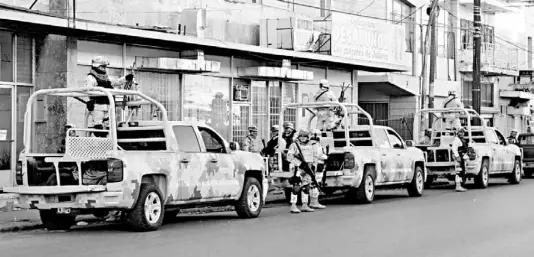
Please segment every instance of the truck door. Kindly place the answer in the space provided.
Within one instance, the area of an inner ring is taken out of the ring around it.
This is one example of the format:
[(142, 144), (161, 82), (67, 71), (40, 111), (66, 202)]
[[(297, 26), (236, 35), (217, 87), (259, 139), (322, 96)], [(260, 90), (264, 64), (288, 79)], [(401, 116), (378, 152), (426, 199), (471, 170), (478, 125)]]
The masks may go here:
[(391, 182), (395, 181), (396, 173), (395, 167), (395, 162), (396, 154), (393, 148), (391, 147), (386, 130), (383, 128), (374, 128), (375, 136), (375, 142), (379, 152), (380, 162), (380, 168), (377, 167), (377, 174), (376, 183), (384, 183)]
[(490, 167), (489, 174), (503, 171), (503, 150), (504, 152), (503, 146), (500, 145), (496, 134), (494, 130), (492, 129), (487, 129), (486, 131), (486, 135), (489, 145), (491, 149), (490, 154), (491, 154), (490, 159)]
[(179, 169), (177, 174), (172, 174), (169, 176), (171, 188), (172, 191), (173, 185), (177, 185), (178, 196), (177, 200), (184, 201), (188, 201), (199, 200), (204, 198), (208, 198), (208, 193), (211, 187), (210, 182), (206, 174), (205, 169), (209, 155), (202, 151), (199, 136), (193, 126), (189, 125), (176, 125), (173, 128), (179, 149), (178, 154), (177, 152)]
[(388, 137), (394, 153), (396, 181), (404, 181), (409, 180), (412, 176), (411, 174), (413, 173), (412, 166), (409, 156), (406, 156), (405, 146), (402, 140), (398, 134), (394, 131), (390, 129), (387, 129)]
[(223, 197), (234, 197), (239, 193), (240, 187), (239, 178), (237, 177), (235, 163), (226, 146), (223, 139), (214, 131), (206, 127), (199, 126), (198, 128), (201, 136), (204, 148), (203, 151), (210, 157), (207, 161), (207, 174), (211, 184), (210, 195), (218, 198)]
[(515, 157), (515, 153), (511, 150), (511, 146), (507, 142), (506, 138), (497, 130), (495, 130), (496, 135), (498, 139), (500, 145), (502, 149), (502, 153), (503, 171), (512, 171), (514, 167)]

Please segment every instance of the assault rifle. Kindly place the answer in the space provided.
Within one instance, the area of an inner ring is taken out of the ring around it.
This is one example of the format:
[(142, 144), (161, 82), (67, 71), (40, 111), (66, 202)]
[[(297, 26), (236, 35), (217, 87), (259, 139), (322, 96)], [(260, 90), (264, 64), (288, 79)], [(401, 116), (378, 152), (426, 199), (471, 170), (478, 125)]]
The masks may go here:
[(301, 161), (301, 165), (300, 163), (299, 167), (301, 169), (310, 176), (312, 181), (312, 185), (313, 185), (318, 188), (319, 191), (321, 191), (320, 186), (317, 181), (315, 175), (310, 166), (306, 161), (304, 158), (302, 151), (297, 141), (295, 144), (299, 152), (295, 157), (299, 159)]

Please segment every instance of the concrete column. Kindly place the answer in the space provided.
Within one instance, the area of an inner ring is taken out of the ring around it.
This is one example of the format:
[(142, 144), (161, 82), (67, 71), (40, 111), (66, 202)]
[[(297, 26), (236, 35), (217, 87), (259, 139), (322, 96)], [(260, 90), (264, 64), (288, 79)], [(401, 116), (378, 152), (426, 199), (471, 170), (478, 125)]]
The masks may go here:
[[(35, 90), (53, 88), (63, 88), (76, 84), (76, 79), (75, 75), (77, 60), (77, 46), (76, 39), (58, 35), (49, 34), (43, 38), (36, 38), (36, 73)], [(45, 104), (45, 117), (46, 123), (43, 122), (35, 123), (33, 133), (33, 145), (34, 149), (40, 152), (56, 152), (64, 135), (62, 135), (64, 126), (67, 118), (66, 112), (67, 108), (67, 102), (65, 98), (53, 97), (44, 98)]]
[(514, 126), (513, 128), (518, 130), (519, 134), (521, 131), (521, 127), (522, 129), (521, 122), (521, 115), (515, 115), (513, 116), (514, 118)]

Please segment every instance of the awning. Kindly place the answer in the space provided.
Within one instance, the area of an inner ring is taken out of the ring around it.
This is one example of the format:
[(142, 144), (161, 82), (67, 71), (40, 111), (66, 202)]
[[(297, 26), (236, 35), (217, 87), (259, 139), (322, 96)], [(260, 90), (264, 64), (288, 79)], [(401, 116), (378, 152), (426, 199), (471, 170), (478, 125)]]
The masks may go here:
[(208, 61), (201, 58), (197, 59), (182, 59), (178, 58), (156, 57), (142, 57), (136, 56), (135, 58), (136, 66), (141, 70), (154, 70), (173, 71), (177, 71), (187, 73), (191, 73), (220, 72), (220, 62), (212, 61)]
[(500, 91), (500, 97), (503, 98), (508, 98), (525, 100), (529, 100), (533, 98), (533, 94), (530, 92), (521, 91), (511, 90), (504, 90)]
[(399, 74), (381, 74), (379, 75), (366, 75), (358, 76), (358, 83), (359, 87), (363, 90), (367, 87), (371, 87), (375, 90), (379, 91), (387, 95), (394, 96), (414, 96), (418, 95), (419, 83), (420, 83), (418, 78), (411, 76)]
[(42, 34), (56, 34), (76, 37), (80, 39), (115, 41), (171, 48), (188, 49), (202, 48), (207, 52), (224, 53), (228, 55), (234, 55), (253, 54), (262, 58), (291, 59), (295, 62), (313, 62), (317, 65), (335, 65), (336, 67), (374, 72), (388, 72), (405, 71), (409, 68), (404, 65), (396, 64), (378, 63), (370, 61), (351, 59), (315, 53), (268, 48), (256, 46), (195, 37), (157, 31), (140, 29), (134, 26), (123, 26), (78, 19), (74, 21), (53, 15), (21, 8), (0, 4), (0, 26), (29, 33)]
[[(497, 0), (485, 0), (481, 2), (481, 12), (486, 13), (499, 13), (510, 12), (513, 10), (510, 8), (506, 6), (508, 5)], [(472, 0), (460, 0), (460, 4), (467, 7), (472, 9), (474, 4)]]
[(280, 67), (276, 67), (260, 66), (261, 67), (256, 67), (238, 68), (238, 77), (250, 78), (269, 79), (275, 79), (291, 81), (310, 81), (314, 79), (313, 72)]

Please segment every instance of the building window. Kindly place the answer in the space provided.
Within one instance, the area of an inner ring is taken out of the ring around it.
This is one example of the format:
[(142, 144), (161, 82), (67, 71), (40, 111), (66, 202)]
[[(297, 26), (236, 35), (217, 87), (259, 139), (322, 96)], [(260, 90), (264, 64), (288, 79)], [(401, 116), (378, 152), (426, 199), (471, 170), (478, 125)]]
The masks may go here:
[[(270, 122), (270, 126), (277, 125), (284, 125), (279, 123), (280, 113), (282, 112), (282, 108), (281, 108), (283, 104), (294, 103), (297, 101), (297, 84), (293, 83), (282, 82), (274, 81), (269, 81), (269, 99), (270, 103), (269, 110)], [(296, 125), (297, 110), (293, 109), (285, 110), (283, 120), (288, 122), (292, 122), (295, 127)]]
[(14, 69), (13, 60), (13, 33), (5, 31), (0, 31), (0, 81), (7, 82), (14, 82), (13, 77), (13, 67)]
[[(139, 90), (145, 94), (157, 100), (164, 106), (167, 111), (168, 119), (171, 120), (179, 120), (180, 118), (181, 107), (180, 94), (180, 87), (179, 83), (180, 79), (180, 74), (162, 73), (141, 71), (136, 74), (136, 79), (140, 87)], [(144, 106), (144, 109), (142, 106), (142, 119), (151, 120), (156, 109), (155, 106)], [(191, 81), (190, 77), (189, 81)]]
[[(461, 49), (473, 49), (473, 42), (474, 24), (472, 21), (461, 19), (460, 24), (461, 32)], [(486, 47), (491, 47), (495, 42), (494, 27), (482, 24), (482, 44)]]
[(225, 78), (196, 75), (184, 75), (184, 95), (183, 99), (184, 121), (192, 121), (208, 125), (220, 134), (227, 140), (230, 135), (229, 127), (230, 115), (229, 95), (230, 91), (230, 78)]
[(269, 130), (270, 131), (268, 115), (268, 109), (269, 99), (267, 93), (266, 81), (252, 81), (252, 124), (258, 127), (258, 136), (262, 138), (266, 139), (270, 138)]
[(414, 47), (413, 45), (414, 31), (414, 27), (413, 25), (415, 21), (413, 14), (411, 17), (412, 11), (412, 7), (399, 0), (387, 0), (387, 6), (389, 15), (389, 19), (394, 23), (402, 23), (405, 27), (405, 44), (406, 52), (413, 52)]
[(233, 130), (232, 140), (239, 143), (242, 146), (246, 137), (248, 134), (248, 128), (251, 124), (250, 123), (250, 109), (251, 109), (250, 105), (244, 104), (234, 104), (232, 107), (233, 122), (232, 126)]
[[(481, 107), (493, 107), (494, 105), (494, 100), (493, 102), (494, 94), (494, 84), (492, 83), (481, 83)], [(462, 84), (462, 102), (467, 106), (473, 106), (473, 102), (472, 101), (473, 97), (472, 90), (472, 81), (463, 81)]]

